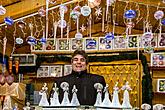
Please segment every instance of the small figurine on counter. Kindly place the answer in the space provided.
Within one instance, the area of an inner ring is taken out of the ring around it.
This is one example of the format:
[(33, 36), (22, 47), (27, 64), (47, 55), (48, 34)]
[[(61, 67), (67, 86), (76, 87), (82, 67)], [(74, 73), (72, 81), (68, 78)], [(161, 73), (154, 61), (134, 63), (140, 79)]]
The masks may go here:
[(30, 110), (30, 103), (28, 102), (26, 102), (26, 106), (22, 108), (24, 109), (22, 110)]
[(42, 86), (42, 90), (40, 90), (39, 95), (41, 95), (41, 99), (39, 103), (39, 106), (49, 106), (49, 104), (47, 98), (47, 92), (48, 88), (47, 87), (47, 83), (44, 83), (43, 88)]
[(97, 90), (96, 102), (95, 102), (94, 106), (100, 106), (102, 102), (102, 93), (103, 85), (100, 83), (95, 83), (94, 86)]
[(77, 97), (77, 94), (76, 94), (78, 90), (77, 90), (75, 85), (74, 84), (72, 91), (73, 95), (72, 96), (71, 105), (74, 106), (80, 106), (80, 104)]
[(60, 106), (59, 97), (58, 96), (58, 92), (59, 88), (58, 88), (56, 83), (54, 83), (53, 92), (54, 90), (53, 95), (53, 96), (50, 100), (50, 106)]
[(14, 110), (19, 110), (18, 105), (19, 104), (15, 103), (13, 109)]

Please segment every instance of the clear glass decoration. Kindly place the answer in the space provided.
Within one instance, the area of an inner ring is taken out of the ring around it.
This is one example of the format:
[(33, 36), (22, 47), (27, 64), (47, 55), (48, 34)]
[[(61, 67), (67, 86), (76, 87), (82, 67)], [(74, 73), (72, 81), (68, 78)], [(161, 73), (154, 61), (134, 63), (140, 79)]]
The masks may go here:
[(151, 109), (151, 105), (150, 105), (146, 103), (145, 103), (141, 105), (141, 108), (144, 110), (150, 110)]
[(30, 110), (30, 103), (28, 102), (26, 102), (26, 106), (22, 108), (24, 109), (22, 110)]
[(47, 92), (48, 88), (47, 87), (47, 83), (44, 83), (44, 84), (42, 88), (39, 93), (40, 96), (41, 94), (41, 100), (40, 98), (39, 106), (49, 106), (49, 103), (47, 97)]
[(14, 20), (10, 17), (6, 17), (5, 16), (4, 21), (7, 25), (13, 25), (14, 24)]
[(119, 95), (118, 97), (119, 90), (118, 83), (117, 81), (113, 89), (114, 91), (113, 92), (113, 96), (112, 100), (111, 107), (117, 108), (121, 108), (121, 105), (119, 101)]
[(124, 14), (124, 17), (127, 19), (132, 19), (136, 17), (136, 11), (129, 9), (131, 10), (127, 10)]
[(68, 94), (69, 88), (69, 84), (66, 82), (62, 82), (60, 86), (63, 90), (64, 92), (63, 99), (61, 103), (61, 106), (70, 106), (71, 105), (69, 99), (68, 95), (70, 94)]
[(17, 45), (18, 44), (23, 44), (23, 39), (19, 37), (15, 39)]
[(50, 2), (48, 3), (54, 4), (58, 1), (56, 0), (47, 0)]
[(155, 19), (157, 19), (158, 20), (163, 18), (164, 16), (164, 12), (160, 10), (159, 10), (155, 12), (154, 15)]
[(46, 16), (46, 10), (42, 7), (38, 10), (38, 14), (42, 17)]
[(58, 27), (63, 28), (65, 28), (67, 25), (66, 21), (63, 19), (62, 19), (58, 21)]
[(75, 85), (74, 84), (72, 91), (73, 95), (72, 96), (71, 102), (71, 106), (80, 106), (79, 99), (78, 101), (77, 95), (77, 91), (79, 90), (77, 90)]
[(162, 19), (161, 22), (161, 23), (164, 27), (165, 23), (165, 19)]
[(89, 16), (91, 13), (91, 8), (89, 6), (85, 5), (86, 6), (81, 7), (81, 14), (84, 16)]
[(53, 96), (50, 100), (50, 106), (60, 106), (59, 97), (58, 92), (59, 88), (58, 88), (56, 83), (54, 83), (53, 92), (54, 90)]
[(1, 4), (0, 6), (0, 15), (2, 15), (6, 14), (6, 10)]
[(151, 32), (145, 32), (142, 36), (144, 41), (147, 41), (145, 42), (151, 41), (151, 40), (153, 37), (153, 33)]
[(111, 102), (109, 96), (110, 96), (109, 93), (109, 89), (108, 91), (109, 85), (107, 83), (106, 86), (104, 89), (104, 98), (102, 103), (101, 104), (102, 107), (111, 107)]
[(46, 38), (42, 37), (41, 39), (38, 40), (43, 44), (46, 44)]
[(37, 42), (36, 38), (32, 36), (28, 36), (26, 40), (28, 44), (32, 45), (36, 45), (37, 43)]
[(26, 24), (22, 19), (17, 22), (17, 23), (20, 28), (24, 28), (26, 25)]
[(131, 103), (130, 105), (129, 92), (128, 91), (132, 90), (130, 86), (128, 80), (126, 83), (121, 89), (124, 90), (123, 99), (122, 108), (132, 108)]
[(79, 11), (73, 10), (72, 10), (70, 14), (71, 18), (76, 19), (80, 16), (81, 13)]
[(103, 85), (100, 83), (95, 83), (94, 86), (95, 89), (97, 89), (97, 93), (96, 100), (94, 106), (101, 106), (102, 100), (102, 93)]

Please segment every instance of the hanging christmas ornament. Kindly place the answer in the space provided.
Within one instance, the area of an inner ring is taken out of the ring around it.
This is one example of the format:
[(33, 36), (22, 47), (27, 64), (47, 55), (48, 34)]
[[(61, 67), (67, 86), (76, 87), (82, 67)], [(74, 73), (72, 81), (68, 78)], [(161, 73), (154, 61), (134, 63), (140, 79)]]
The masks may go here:
[(106, 40), (109, 41), (114, 39), (114, 34), (111, 32), (110, 32), (106, 34), (105, 37)]
[(91, 13), (91, 8), (88, 6), (86, 5), (82, 7), (81, 10), (81, 14), (84, 16), (89, 16)]
[(161, 22), (162, 25), (165, 25), (165, 19), (162, 19)]
[(46, 38), (42, 37), (41, 39), (38, 40), (43, 44), (46, 44)]
[(157, 19), (158, 20), (163, 18), (164, 14), (164, 12), (160, 10), (159, 10), (155, 12), (154, 15), (155, 19)]
[(63, 28), (65, 28), (67, 25), (66, 21), (61, 19), (61, 20), (58, 21), (58, 27)]
[(22, 19), (17, 22), (17, 23), (19, 27), (23, 29), (26, 25), (26, 24)]
[(38, 14), (42, 17), (46, 16), (46, 10), (42, 7), (38, 10)]
[(73, 10), (80, 12), (81, 12), (81, 6), (77, 5), (76, 8), (75, 6)]
[(6, 13), (6, 9), (1, 5), (0, 6), (0, 15), (4, 15)]
[(101, 0), (88, 0), (89, 7), (92, 8), (99, 6), (101, 2)]
[(4, 20), (7, 25), (12, 25), (14, 22), (12, 18), (10, 17), (5, 17), (5, 19)]
[(48, 3), (54, 4), (58, 1), (56, 0), (47, 0), (50, 2)]
[(83, 32), (87, 29), (86, 28), (83, 23), (82, 26), (80, 28), (81, 32)]
[(124, 13), (124, 17), (127, 19), (132, 19), (136, 17), (136, 12), (133, 10), (128, 10)]
[(101, 7), (97, 7), (96, 9), (95, 7), (95, 11), (96, 19), (102, 19), (98, 17), (101, 15), (102, 15), (102, 11)]
[(80, 16), (81, 13), (79, 11), (73, 10), (72, 10), (70, 14), (71, 18), (76, 19)]
[(32, 45), (36, 45), (37, 43), (36, 38), (32, 36), (28, 36), (26, 40), (28, 44)]
[(19, 37), (15, 39), (17, 45), (18, 44), (23, 44), (23, 39)]
[(5, 84), (5, 78), (3, 74), (0, 74), (0, 84), (3, 85)]
[(63, 4), (61, 4), (59, 9), (60, 13), (60, 15), (67, 12), (68, 10), (67, 6)]

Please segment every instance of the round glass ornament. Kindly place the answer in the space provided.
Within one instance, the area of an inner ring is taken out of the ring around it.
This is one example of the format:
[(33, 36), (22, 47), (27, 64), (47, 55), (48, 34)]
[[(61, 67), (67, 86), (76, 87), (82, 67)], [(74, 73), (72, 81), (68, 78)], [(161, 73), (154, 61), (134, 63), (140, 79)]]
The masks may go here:
[(127, 19), (132, 19), (136, 17), (136, 11), (132, 10), (128, 10), (124, 13), (124, 17)]
[(164, 16), (164, 12), (160, 10), (159, 10), (155, 12), (154, 15), (155, 19), (157, 19), (158, 20), (163, 18)]
[(23, 44), (23, 39), (21, 38), (17, 38), (15, 39), (16, 43), (17, 44)]
[(86, 6), (81, 7), (81, 14), (84, 16), (89, 16), (91, 13), (91, 8), (89, 6), (85, 5)]
[(12, 25), (14, 22), (12, 18), (10, 17), (5, 17), (5, 19), (4, 20), (7, 25)]

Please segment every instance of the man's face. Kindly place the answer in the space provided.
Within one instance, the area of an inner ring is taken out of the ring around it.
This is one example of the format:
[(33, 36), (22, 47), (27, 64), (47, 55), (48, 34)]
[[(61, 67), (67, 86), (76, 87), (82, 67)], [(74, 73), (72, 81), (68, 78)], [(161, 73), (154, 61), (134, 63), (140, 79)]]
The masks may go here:
[(74, 56), (72, 59), (72, 69), (76, 72), (80, 72), (86, 70), (87, 67), (86, 60), (83, 56), (78, 54), (79, 55)]

